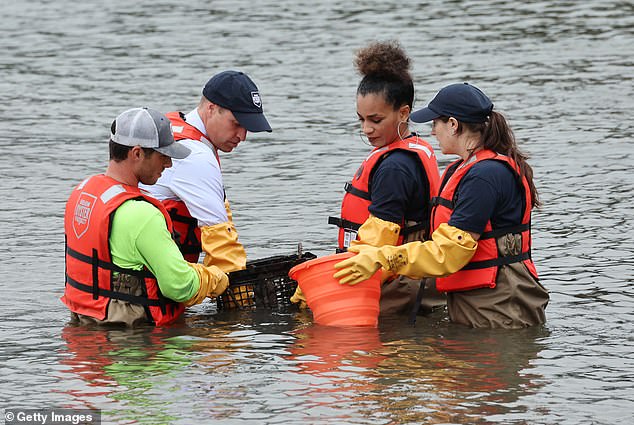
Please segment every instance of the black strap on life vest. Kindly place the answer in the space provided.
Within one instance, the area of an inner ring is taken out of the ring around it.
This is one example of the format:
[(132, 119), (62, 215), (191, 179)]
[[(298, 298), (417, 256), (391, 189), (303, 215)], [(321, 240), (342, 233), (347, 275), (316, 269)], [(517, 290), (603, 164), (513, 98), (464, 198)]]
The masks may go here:
[(332, 216), (328, 217), (328, 224), (335, 225), (343, 229), (358, 231), (361, 226), (361, 224), (355, 223), (351, 221), (343, 219), (338, 217), (337, 217)]
[[(336, 225), (340, 228), (357, 231), (361, 226), (361, 224), (342, 219), (338, 217), (331, 217), (328, 218), (328, 224)], [(420, 230), (424, 230), (429, 229), (429, 220), (421, 222), (413, 225), (405, 227), (401, 227), (400, 235), (404, 237), (412, 233), (414, 233)], [(371, 201), (371, 197), (370, 193), (354, 187), (351, 182), (346, 182), (344, 189), (346, 192), (365, 200)]]
[(455, 205), (453, 201), (438, 196), (436, 197), (432, 197), (431, 202), (431, 206), (433, 207), (439, 205), (441, 205), (451, 210), (453, 210)]
[[(468, 263), (462, 270), (480, 269), (511, 264), (520, 262), (531, 259), (531, 253), (529, 248), (529, 251), (520, 253), (521, 254), (510, 256), (501, 256), (495, 259), (472, 262)], [(521, 224), (514, 226), (495, 229), (491, 231), (482, 233), (480, 239), (480, 240), (494, 238), (496, 239), (507, 234), (518, 234), (530, 229), (530, 223), (525, 224)]]
[(79, 290), (93, 294), (95, 301), (100, 296), (107, 297), (145, 306), (159, 306), (164, 315), (167, 310), (165, 306), (178, 303), (168, 298), (164, 297), (159, 288), (157, 288), (157, 300), (151, 300), (148, 297), (147, 290), (144, 283), (142, 286), (143, 296), (138, 296), (104, 289), (99, 287), (98, 283), (99, 275), (99, 268), (108, 270), (122, 274), (131, 275), (142, 280), (155, 277), (152, 273), (146, 270), (135, 270), (122, 268), (110, 262), (100, 260), (96, 249), (92, 249), (92, 256), (85, 255), (67, 246), (66, 251), (69, 256), (83, 262), (91, 265), (92, 273), (92, 285), (87, 285), (72, 279), (66, 271), (66, 279), (67, 283)]
[[(339, 217), (330, 216), (328, 219), (328, 224), (335, 225), (340, 228), (348, 230), (358, 231), (362, 224), (355, 223), (348, 220), (343, 219)], [(401, 228), (400, 233), (403, 237), (416, 232), (420, 230), (425, 230), (429, 228), (429, 221), (425, 219), (425, 221), (417, 223), (413, 225)]]
[(363, 191), (359, 189), (354, 187), (351, 183), (352, 182), (347, 182), (344, 188), (345, 192), (349, 193), (353, 195), (368, 201), (371, 201), (371, 197), (369, 192)]
[[(99, 264), (98, 252), (95, 248), (92, 251), (91, 263), (92, 267), (92, 288), (93, 300), (97, 300), (99, 296), (99, 283), (98, 285), (99, 272), (98, 274)], [(67, 251), (69, 250), (67, 247)]]
[[(163, 315), (167, 315), (167, 307), (176, 305), (178, 303), (163, 296), (157, 282), (157, 299), (158, 305)], [(144, 289), (145, 296), (147, 297), (147, 293), (145, 293), (145, 286), (147, 285), (143, 285)], [(148, 315), (149, 318), (152, 315)]]
[[(151, 300), (142, 296), (138, 296), (100, 288), (99, 296), (120, 300), (135, 304), (146, 306), (155, 306), (160, 307), (165, 303), (159, 299), (155, 300)], [(66, 280), (69, 285), (83, 292), (94, 293), (92, 286), (83, 284), (71, 278), (66, 274)]]
[(469, 263), (460, 270), (465, 270), (482, 269), (497, 266), (507, 265), (509, 264), (516, 263), (527, 260), (531, 258), (530, 252), (525, 252), (518, 255), (512, 256), (505, 256), (499, 257), (495, 259), (472, 262)]
[[(457, 163), (449, 166), (449, 167), (444, 174), (439, 189), (438, 193), (442, 193), (443, 189), (448, 182), (450, 178), (455, 172), (462, 163), (462, 161)], [(431, 198), (431, 207), (441, 205), (451, 210), (453, 210), (455, 206), (454, 199), (450, 200), (439, 196), (436, 196)], [(454, 191), (454, 196), (456, 194)]]
[(519, 225), (508, 227), (496, 229), (488, 232), (484, 232), (480, 235), (480, 239), (497, 238), (507, 234), (514, 234), (521, 233), (525, 231), (530, 229), (530, 224), (519, 224)]
[[(148, 271), (142, 270), (138, 270), (126, 269), (118, 266), (113, 263), (101, 260), (96, 255), (96, 250), (93, 250), (93, 256), (89, 256), (81, 253), (67, 246), (66, 249), (66, 253), (71, 257), (85, 263), (91, 264), (93, 269), (93, 284), (99, 274), (95, 274), (95, 269), (102, 268), (100, 269), (105, 269), (120, 273), (132, 275), (139, 278), (154, 278), (154, 275)], [(101, 287), (99, 290), (104, 291)]]
[(195, 230), (198, 226), (198, 221), (194, 218), (185, 216), (178, 214), (176, 208), (170, 208), (168, 213), (173, 222), (179, 222), (187, 225), (187, 233), (183, 242), (180, 242), (180, 234), (174, 230), (174, 239), (183, 255), (200, 253), (202, 249), (200, 243), (195, 234)]
[(427, 234), (429, 230), (429, 220), (424, 220), (424, 221), (416, 223), (416, 224), (410, 226), (402, 227), (400, 231), (400, 235), (404, 237), (408, 236), (408, 235), (419, 231), (422, 230), (425, 232), (425, 237), (427, 237)]
[(169, 215), (172, 219), (172, 221), (175, 221), (187, 224), (196, 227), (198, 222), (195, 218), (181, 215), (177, 213), (177, 209), (176, 208), (172, 208), (168, 210)]

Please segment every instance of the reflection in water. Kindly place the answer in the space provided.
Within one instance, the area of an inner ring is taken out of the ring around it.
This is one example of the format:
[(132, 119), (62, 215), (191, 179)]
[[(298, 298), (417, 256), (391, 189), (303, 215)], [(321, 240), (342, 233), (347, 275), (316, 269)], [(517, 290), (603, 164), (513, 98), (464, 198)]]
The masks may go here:
[(512, 404), (521, 398), (533, 394), (543, 383), (543, 378), (526, 372), (531, 368), (531, 360), (536, 359), (544, 345), (538, 341), (548, 336), (548, 332), (541, 327), (518, 330), (496, 330), (476, 331), (448, 323), (440, 334), (416, 339), (384, 341), (384, 346), (392, 351), (376, 370), (382, 391), (376, 395), (377, 400), (390, 400), (386, 407), (399, 422), (426, 423), (486, 423), (496, 415), (507, 415), (513, 412)]
[(351, 417), (353, 411), (361, 412), (362, 416), (373, 417), (380, 406), (379, 402), (368, 399), (363, 395), (381, 389), (375, 382), (372, 371), (387, 357), (381, 352), (382, 345), (378, 329), (370, 327), (334, 327), (314, 325), (293, 332), (296, 339), (289, 349), (290, 354), (287, 359), (297, 364), (297, 373), (302, 375), (295, 380), (304, 384), (299, 389), (286, 391), (289, 396), (303, 398), (302, 408), (307, 417), (318, 418), (325, 423), (329, 421), (340, 423)]
[(59, 363), (70, 366), (70, 372), (80, 377), (87, 385), (82, 389), (70, 389), (63, 391), (72, 397), (76, 402), (73, 407), (82, 406), (86, 408), (102, 408), (101, 404), (92, 401), (101, 401), (105, 398), (121, 403), (125, 408), (118, 407), (115, 411), (104, 411), (102, 417), (109, 420), (114, 416), (119, 420), (137, 420), (144, 417), (143, 413), (151, 409), (153, 418), (148, 423), (167, 423), (176, 418), (152, 400), (156, 389), (171, 381), (176, 382), (179, 372), (192, 363), (188, 353), (192, 350), (192, 341), (175, 336), (170, 328), (109, 329), (67, 325), (62, 331), (62, 337), (66, 343), (66, 350), (61, 351), (70, 354)]
[(534, 394), (547, 382), (543, 377), (531, 372), (531, 361), (537, 358), (544, 347), (543, 339), (550, 333), (542, 327), (519, 330), (489, 330), (477, 331), (446, 323), (438, 335), (421, 334), (421, 329), (397, 329), (405, 324), (395, 321), (382, 328), (381, 332), (372, 328), (340, 328), (315, 325), (293, 332), (297, 339), (289, 349), (289, 360), (296, 362), (299, 374), (309, 376), (310, 386), (287, 392), (290, 396), (307, 398), (302, 406), (311, 417), (328, 414), (330, 420), (345, 418), (346, 409), (353, 409), (376, 423), (490, 423), (496, 416), (505, 417), (526, 411), (524, 406), (514, 407), (520, 399)]
[(347, 370), (373, 369), (383, 360), (383, 356), (372, 353), (382, 347), (378, 330), (371, 327), (334, 327), (315, 325), (300, 330), (295, 333), (297, 339), (290, 349), (292, 359), (296, 360), (301, 373), (310, 374), (316, 376), (330, 376), (335, 377), (340, 372)]

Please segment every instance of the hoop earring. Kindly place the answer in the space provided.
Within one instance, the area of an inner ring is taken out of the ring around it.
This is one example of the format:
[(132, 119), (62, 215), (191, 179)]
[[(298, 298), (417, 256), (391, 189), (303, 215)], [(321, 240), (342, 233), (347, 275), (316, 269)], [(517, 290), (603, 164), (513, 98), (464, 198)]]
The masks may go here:
[(401, 141), (404, 140), (403, 136), (401, 135), (400, 128), (401, 124), (405, 123), (407, 127), (408, 125), (408, 121), (400, 121), (397, 126), (397, 131), (399, 138)]
[(363, 143), (368, 146), (372, 146), (367, 137), (363, 132), (364, 131), (359, 131), (359, 136)]

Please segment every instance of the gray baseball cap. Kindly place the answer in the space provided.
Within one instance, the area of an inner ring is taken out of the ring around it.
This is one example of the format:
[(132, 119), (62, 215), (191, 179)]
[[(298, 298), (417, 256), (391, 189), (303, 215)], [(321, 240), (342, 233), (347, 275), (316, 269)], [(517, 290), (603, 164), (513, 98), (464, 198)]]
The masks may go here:
[(175, 159), (182, 159), (186, 157), (191, 153), (190, 149), (174, 140), (173, 133), (169, 119), (161, 113), (155, 110), (143, 107), (130, 109), (120, 114), (115, 120), (115, 132), (111, 136), (111, 140), (118, 144), (126, 146), (139, 146), (145, 148), (151, 148), (165, 155)]

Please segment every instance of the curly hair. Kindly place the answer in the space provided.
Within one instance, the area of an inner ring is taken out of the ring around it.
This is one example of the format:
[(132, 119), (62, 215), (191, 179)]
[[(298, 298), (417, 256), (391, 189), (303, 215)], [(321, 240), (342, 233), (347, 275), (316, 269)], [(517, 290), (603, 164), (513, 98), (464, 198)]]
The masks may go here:
[(407, 105), (411, 108), (413, 103), (414, 93), (413, 81), (409, 70), (411, 66), (411, 60), (397, 41), (392, 40), (384, 42), (374, 42), (356, 52), (354, 63), (357, 70), (363, 77), (357, 89), (357, 95), (378, 94), (383, 94), (387, 103), (393, 106), (395, 110), (403, 105)]

